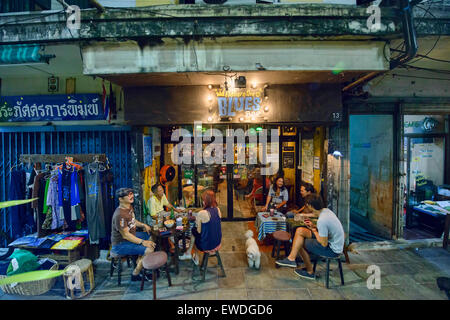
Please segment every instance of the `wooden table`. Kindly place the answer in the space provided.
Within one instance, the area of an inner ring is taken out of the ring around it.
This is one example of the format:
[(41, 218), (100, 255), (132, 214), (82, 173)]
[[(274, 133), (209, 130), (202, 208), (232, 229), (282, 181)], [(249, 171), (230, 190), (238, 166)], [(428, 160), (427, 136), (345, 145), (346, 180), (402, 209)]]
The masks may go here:
[(87, 241), (85, 241), (73, 249), (69, 250), (57, 249), (45, 249), (36, 247), (32, 247), (25, 245), (18, 245), (13, 247), (30, 251), (33, 253), (39, 250), (50, 250), (53, 252), (59, 252), (57, 253), (39, 255), (39, 258), (48, 258), (52, 259), (56, 261), (61, 265), (68, 265), (80, 259), (82, 256), (87, 257), (88, 254), (87, 251), (88, 248)]
[(170, 236), (174, 236), (174, 254), (171, 260), (171, 264), (173, 263), (175, 266), (175, 274), (179, 274), (179, 262), (178, 258), (180, 254), (180, 251), (178, 243), (180, 239), (183, 241), (183, 250), (184, 248), (183, 254), (186, 250), (186, 232), (190, 230), (189, 223), (187, 224), (182, 231), (176, 229), (175, 225), (171, 228), (166, 230), (171, 232), (166, 234), (161, 235), (160, 231), (155, 231), (152, 227), (152, 237), (153, 241), (157, 244), (157, 248), (162, 249), (165, 247), (165, 250), (170, 257), (170, 245), (168, 244), (168, 240)]

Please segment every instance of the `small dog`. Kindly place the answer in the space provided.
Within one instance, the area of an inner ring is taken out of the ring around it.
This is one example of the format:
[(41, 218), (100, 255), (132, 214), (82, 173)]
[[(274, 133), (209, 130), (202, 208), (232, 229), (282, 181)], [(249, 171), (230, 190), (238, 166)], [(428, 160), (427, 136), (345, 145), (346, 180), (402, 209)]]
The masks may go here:
[(259, 269), (260, 267), (260, 259), (261, 255), (259, 249), (259, 248), (255, 239), (253, 239), (253, 233), (250, 229), (245, 232), (245, 237), (247, 238), (246, 243), (247, 250), (246, 248), (246, 250), (248, 259), (248, 263), (250, 268), (254, 267), (255, 269)]

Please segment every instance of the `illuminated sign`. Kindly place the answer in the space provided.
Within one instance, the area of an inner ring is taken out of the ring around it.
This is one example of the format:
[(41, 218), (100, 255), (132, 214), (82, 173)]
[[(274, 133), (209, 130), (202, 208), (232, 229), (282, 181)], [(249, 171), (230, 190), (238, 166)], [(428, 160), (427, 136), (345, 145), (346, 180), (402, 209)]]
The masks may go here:
[(261, 109), (261, 105), (264, 97), (264, 89), (246, 89), (242, 90), (236, 89), (227, 91), (223, 89), (219, 89), (213, 90), (216, 92), (219, 114), (220, 117), (232, 117), (236, 116), (241, 113), (243, 114), (258, 115)]

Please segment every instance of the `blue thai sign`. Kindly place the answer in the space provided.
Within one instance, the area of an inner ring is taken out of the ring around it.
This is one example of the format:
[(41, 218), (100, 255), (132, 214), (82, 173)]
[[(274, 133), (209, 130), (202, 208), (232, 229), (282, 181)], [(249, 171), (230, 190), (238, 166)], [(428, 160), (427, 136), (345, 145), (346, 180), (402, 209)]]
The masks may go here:
[(103, 110), (102, 97), (98, 94), (75, 94), (73, 95), (50, 95), (16, 96), (6, 96), (0, 97), (0, 122), (18, 122), (41, 121), (56, 121), (91, 120), (105, 120), (105, 114)]

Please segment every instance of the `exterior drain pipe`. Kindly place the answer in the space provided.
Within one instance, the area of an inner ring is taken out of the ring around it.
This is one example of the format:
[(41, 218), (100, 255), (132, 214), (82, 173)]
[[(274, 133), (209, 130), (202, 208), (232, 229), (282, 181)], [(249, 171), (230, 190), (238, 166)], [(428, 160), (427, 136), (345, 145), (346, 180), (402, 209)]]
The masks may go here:
[[(403, 34), (406, 46), (406, 52), (397, 59), (390, 62), (390, 70), (392, 70), (400, 65), (405, 63), (409, 61), (414, 58), (416, 54), (418, 49), (416, 33), (414, 28), (412, 12), (412, 7), (408, 0), (399, 0), (399, 4), (402, 15), (402, 24)], [(376, 72), (372, 72), (364, 76), (352, 83), (343, 88), (341, 92), (345, 92), (351, 89), (361, 85), (388, 71), (384, 71)]]

